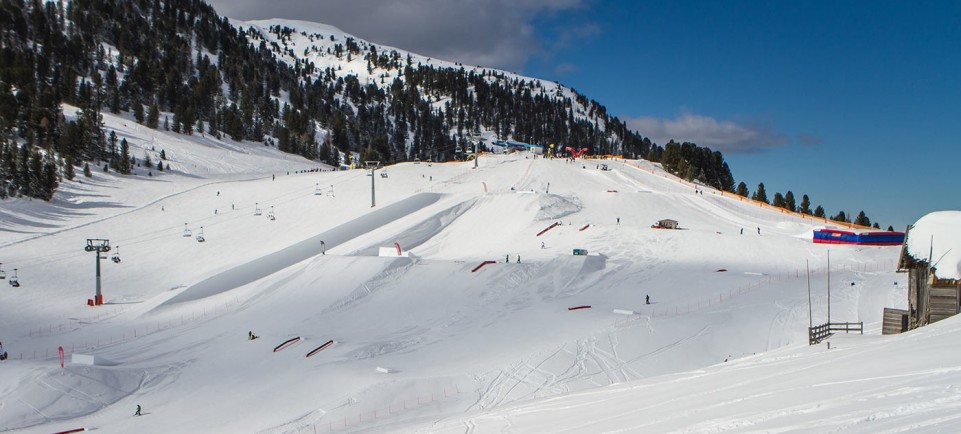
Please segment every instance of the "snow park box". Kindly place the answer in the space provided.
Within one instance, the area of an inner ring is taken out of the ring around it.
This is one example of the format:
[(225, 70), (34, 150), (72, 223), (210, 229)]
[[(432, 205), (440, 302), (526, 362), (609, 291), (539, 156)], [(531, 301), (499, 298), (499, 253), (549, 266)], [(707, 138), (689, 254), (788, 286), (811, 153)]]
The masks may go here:
[(588, 255), (588, 250), (584, 249), (575, 248), (574, 250), (573, 248), (573, 255), (578, 256), (584, 256)]

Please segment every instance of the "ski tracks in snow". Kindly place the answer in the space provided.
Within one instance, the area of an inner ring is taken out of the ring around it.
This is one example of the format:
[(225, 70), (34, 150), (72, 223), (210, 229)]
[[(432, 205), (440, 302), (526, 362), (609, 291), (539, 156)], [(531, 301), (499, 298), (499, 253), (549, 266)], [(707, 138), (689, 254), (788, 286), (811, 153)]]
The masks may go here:
[[(585, 388), (587, 385), (578, 383), (586, 380), (591, 382), (590, 387), (608, 385), (642, 377), (629, 366), (629, 362), (621, 359), (617, 356), (617, 340), (615, 335), (608, 334), (609, 351), (600, 347), (597, 338), (592, 337), (580, 340), (572, 344), (565, 344), (537, 362), (531, 358), (501, 370), (480, 395), (478, 399), (468, 410), (494, 408), (513, 401), (555, 395)], [(558, 374), (550, 370), (549, 365), (568, 366)], [(603, 378), (607, 381), (597, 381), (597, 377)], [(568, 347), (574, 345), (573, 350)]]

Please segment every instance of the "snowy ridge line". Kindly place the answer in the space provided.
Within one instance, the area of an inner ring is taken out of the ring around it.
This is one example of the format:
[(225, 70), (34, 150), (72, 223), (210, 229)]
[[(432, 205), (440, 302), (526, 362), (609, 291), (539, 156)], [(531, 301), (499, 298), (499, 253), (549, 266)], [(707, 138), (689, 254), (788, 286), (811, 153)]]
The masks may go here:
[(626, 161), (622, 164), (666, 179), (671, 180), (683, 185), (693, 188), (710, 190), (712, 194), (716, 194), (721, 197), (736, 199), (741, 202), (745, 202), (753, 204), (761, 208), (788, 214), (803, 220), (811, 220), (820, 222), (829, 225), (833, 225), (842, 226), (853, 229), (871, 230), (876, 229), (869, 226), (858, 225), (851, 222), (841, 222), (829, 219), (806, 214), (786, 209), (773, 206), (773, 205), (711, 187), (690, 182), (665, 172), (658, 174), (654, 170), (643, 168), (639, 165), (635, 163), (627, 163)]
[[(614, 327), (618, 329), (632, 326), (635, 322), (655, 317), (675, 317), (698, 312), (711, 306), (718, 305), (736, 296), (746, 294), (767, 285), (793, 279), (806, 279), (807, 275), (801, 270), (796, 270), (793, 276), (789, 273), (781, 273), (772, 276), (768, 276), (753, 283), (735, 288), (713, 296), (700, 298), (696, 301), (680, 304), (660, 309), (654, 307), (649, 310), (636, 311), (633, 315), (615, 320)], [(880, 264), (861, 264), (861, 266), (841, 265), (831, 267), (832, 272), (878, 272), (894, 270), (896, 263), (888, 266)], [(826, 267), (811, 269), (811, 277), (818, 276), (822, 273), (826, 274)]]

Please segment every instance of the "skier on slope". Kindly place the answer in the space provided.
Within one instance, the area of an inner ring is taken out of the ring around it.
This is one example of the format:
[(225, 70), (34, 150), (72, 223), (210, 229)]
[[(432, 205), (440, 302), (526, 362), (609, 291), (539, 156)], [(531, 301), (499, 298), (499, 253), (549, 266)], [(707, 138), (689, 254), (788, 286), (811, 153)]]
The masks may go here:
[(141, 406), (138, 404), (136, 408), (135, 416), (141, 416)]

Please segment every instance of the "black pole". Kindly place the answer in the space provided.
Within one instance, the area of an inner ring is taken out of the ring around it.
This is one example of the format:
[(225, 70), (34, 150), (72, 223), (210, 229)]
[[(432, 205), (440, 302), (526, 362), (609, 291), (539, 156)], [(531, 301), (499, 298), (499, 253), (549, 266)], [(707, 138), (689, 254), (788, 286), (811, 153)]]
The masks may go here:
[(101, 278), (100, 255), (101, 252), (99, 246), (96, 250), (96, 296), (99, 298), (101, 295)]

